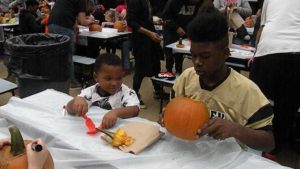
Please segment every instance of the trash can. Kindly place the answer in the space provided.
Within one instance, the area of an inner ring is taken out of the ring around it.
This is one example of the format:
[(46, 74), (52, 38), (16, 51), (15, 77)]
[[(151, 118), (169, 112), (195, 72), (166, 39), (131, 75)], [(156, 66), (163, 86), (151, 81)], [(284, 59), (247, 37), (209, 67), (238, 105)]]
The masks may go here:
[(47, 89), (54, 89), (68, 94), (69, 86), (69, 55), (72, 53), (68, 50), (69, 48), (70, 38), (67, 36), (55, 34), (46, 34), (40, 33), (38, 34), (29, 34), (17, 36), (11, 38), (6, 40), (5, 47), (8, 52), (11, 56), (9, 62), (10, 71), (15, 74), (18, 80), (19, 92), (20, 97), (23, 98)]

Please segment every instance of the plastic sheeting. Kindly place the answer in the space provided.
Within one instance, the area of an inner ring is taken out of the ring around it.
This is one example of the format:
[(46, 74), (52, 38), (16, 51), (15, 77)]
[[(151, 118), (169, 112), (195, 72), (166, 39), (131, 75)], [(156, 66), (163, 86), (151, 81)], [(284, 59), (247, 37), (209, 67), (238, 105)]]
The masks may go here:
[[(13, 123), (21, 129), (22, 133), (26, 133), (29, 137), (36, 138), (40, 137), (45, 140), (55, 161), (56, 168), (117, 168), (132, 169), (136, 168), (151, 169), (200, 169), (227, 169), (260, 169), (280, 169), (287, 168), (252, 153), (243, 151), (233, 138), (230, 138), (222, 141), (214, 140), (208, 137), (204, 137), (197, 141), (193, 142), (185, 141), (175, 138), (167, 133), (162, 139), (141, 153), (137, 155), (122, 152), (117, 149), (113, 149), (111, 146), (100, 140), (100, 133), (93, 136), (87, 135), (83, 117), (63, 116), (63, 105), (67, 103), (72, 97), (52, 90), (47, 90), (38, 94), (29, 97), (22, 100), (14, 97), (10, 100), (8, 104), (0, 108), (0, 116), (5, 118), (6, 120), (0, 118), (0, 137), (8, 133), (8, 131), (4, 132), (8, 123)], [(106, 111), (95, 107), (91, 107), (87, 115), (98, 125)], [(113, 130), (131, 121), (142, 122), (156, 124), (145, 119), (136, 117), (128, 119), (119, 119)], [(163, 128), (160, 129), (165, 132)]]

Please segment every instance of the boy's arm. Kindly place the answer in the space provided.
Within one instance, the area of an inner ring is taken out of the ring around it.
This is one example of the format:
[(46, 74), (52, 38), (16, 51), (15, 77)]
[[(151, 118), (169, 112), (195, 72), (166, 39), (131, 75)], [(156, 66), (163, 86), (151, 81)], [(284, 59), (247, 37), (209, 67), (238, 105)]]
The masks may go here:
[(114, 109), (111, 111), (115, 113), (117, 117), (122, 118), (127, 118), (136, 117), (138, 115), (139, 111), (139, 107), (137, 106), (129, 106), (127, 107)]
[(123, 118), (128, 118), (137, 116), (139, 112), (139, 100), (135, 91), (129, 88), (125, 87), (123, 87), (124, 93), (123, 97), (121, 98), (122, 106), (124, 107), (115, 109), (114, 110), (118, 117)]

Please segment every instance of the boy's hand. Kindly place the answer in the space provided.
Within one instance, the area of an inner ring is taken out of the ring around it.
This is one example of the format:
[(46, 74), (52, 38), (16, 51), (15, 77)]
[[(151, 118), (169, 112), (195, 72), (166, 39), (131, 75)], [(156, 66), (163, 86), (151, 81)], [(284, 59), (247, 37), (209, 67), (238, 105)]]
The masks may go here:
[(208, 136), (212, 137), (215, 139), (222, 140), (226, 139), (230, 137), (234, 137), (239, 133), (242, 126), (237, 123), (232, 122), (228, 120), (226, 120), (219, 118), (212, 118), (205, 126), (200, 129), (199, 129), (197, 133), (200, 137), (204, 135), (208, 134)]
[(74, 103), (72, 108), (73, 112), (74, 113), (79, 116), (82, 116), (88, 112), (88, 104), (85, 100), (85, 99), (79, 96), (78, 96), (74, 98)]
[(114, 126), (116, 122), (118, 117), (116, 112), (113, 110), (111, 111), (110, 111), (104, 115), (102, 122), (102, 126), (106, 129), (110, 128)]

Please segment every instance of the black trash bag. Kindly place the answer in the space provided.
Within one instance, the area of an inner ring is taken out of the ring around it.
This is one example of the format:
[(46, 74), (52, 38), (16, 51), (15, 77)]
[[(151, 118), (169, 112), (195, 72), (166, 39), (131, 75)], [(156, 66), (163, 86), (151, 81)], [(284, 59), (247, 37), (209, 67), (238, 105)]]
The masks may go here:
[(11, 38), (7, 40), (5, 46), (6, 50), (10, 53), (11, 57), (9, 62), (9, 66), (12, 73), (15, 73), (18, 77), (22, 78), (39, 80), (62, 81), (66, 81), (69, 77), (69, 65), (68, 63), (70, 52), (69, 48), (70, 44), (70, 38), (67, 36), (55, 34), (46, 34), (41, 33), (37, 34), (29, 34), (17, 36)]

